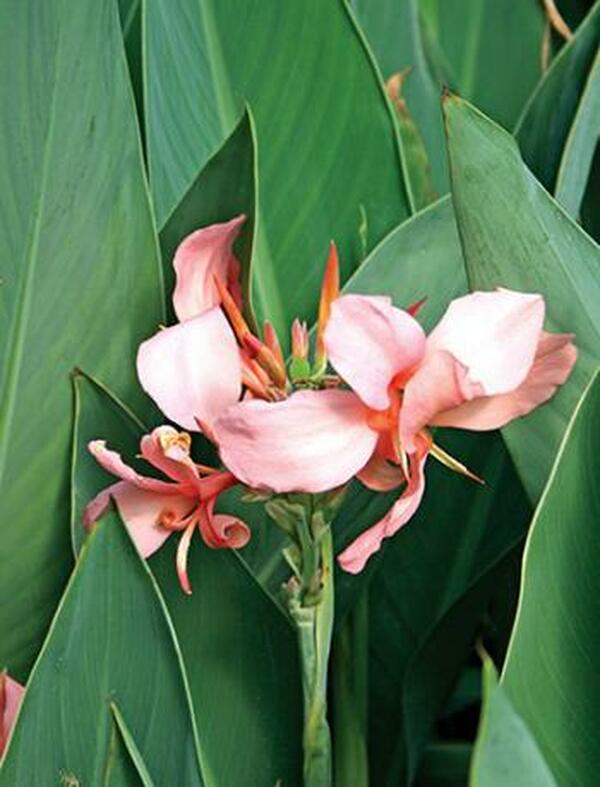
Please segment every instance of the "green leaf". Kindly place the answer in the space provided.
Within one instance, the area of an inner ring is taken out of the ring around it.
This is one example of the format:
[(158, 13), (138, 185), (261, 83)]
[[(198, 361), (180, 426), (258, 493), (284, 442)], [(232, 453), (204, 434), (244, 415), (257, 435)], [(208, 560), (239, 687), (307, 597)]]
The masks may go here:
[(547, 308), (547, 325), (550, 330), (576, 333), (578, 362), (570, 378), (553, 399), (530, 415), (505, 427), (503, 433), (522, 479), (532, 499), (537, 499), (547, 477), (559, 443), (575, 403), (595, 368), (600, 337), (600, 281), (598, 274), (600, 255), (598, 247), (545, 191), (522, 163), (516, 144), (511, 136), (461, 99), (450, 97), (445, 103), (453, 199), (470, 282), (473, 289), (490, 289), (501, 286), (523, 291), (543, 293)]
[(577, 406), (535, 515), (525, 551), (520, 602), (512, 638), (500, 684), (534, 736), (558, 784), (596, 785), (600, 765), (600, 751), (597, 715), (600, 680), (596, 662), (599, 641), (600, 583), (597, 561), (599, 542), (600, 493), (598, 483), (600, 464), (598, 445), (600, 437), (600, 375), (598, 371)]
[(515, 134), (525, 162), (545, 187), (553, 193), (566, 142), (578, 111), (597, 49), (600, 32), (600, 1), (594, 7), (568, 44), (563, 47), (532, 94), (515, 128)]
[(78, 555), (86, 536), (83, 524), (83, 512), (95, 492), (115, 482), (115, 478), (101, 467), (86, 448), (91, 440), (104, 439), (110, 447), (117, 447), (124, 457), (133, 458), (139, 453), (139, 442), (146, 429), (136, 416), (107, 388), (99, 381), (78, 369), (72, 376), (74, 405), (71, 474), (71, 536), (74, 554)]
[(531, 0), (421, 0), (420, 6), (429, 37), (436, 43), (446, 84), (471, 101), (504, 126), (510, 128), (514, 125), (527, 99), (541, 76), (541, 53), (544, 19), (541, 3)]
[(302, 769), (302, 702), (296, 639), (292, 627), (235, 553), (224, 550), (210, 550), (196, 534), (190, 548), (188, 569), (194, 595), (187, 597), (181, 591), (175, 574), (175, 543), (173, 538), (150, 562), (167, 601), (186, 664), (203, 752), (218, 785), (239, 784), (249, 787), (275, 784), (279, 778), (286, 785), (300, 785)]
[(256, 160), (256, 138), (251, 108), (247, 106), (233, 133), (206, 164), (166, 221), (160, 235), (167, 293), (171, 293), (174, 287), (174, 278), (172, 262), (177, 246), (187, 235), (201, 227), (214, 223), (227, 221), (242, 213), (247, 217), (236, 245), (237, 255), (241, 265), (241, 274), (244, 303), (248, 316), (252, 319), (251, 269), (254, 241), (258, 219), (257, 213), (258, 207)]
[(251, 104), (257, 127), (261, 224), (257, 241), (254, 277), (257, 317), (269, 316), (280, 331), (296, 316), (314, 317), (320, 281), (330, 239), (334, 238), (340, 247), (343, 277), (347, 276), (379, 239), (410, 212), (404, 188), (394, 121), (374, 64), (343, 2), (323, 3), (318, 0), (264, 0), (260, 3), (243, 1), (147, 0), (145, 23), (146, 85), (146, 122), (150, 176), (159, 227), (235, 124), (246, 102)]
[(4, 196), (0, 238), (1, 312), (0, 389), (0, 492), (2, 507), (0, 595), (8, 600), (0, 614), (0, 661), (23, 680), (38, 648), (70, 569), (68, 480), (71, 401), (70, 371), (79, 365), (110, 380), (119, 396), (128, 397), (144, 414), (147, 401), (135, 384), (134, 359), (139, 341), (151, 332), (163, 317), (161, 270), (146, 189), (135, 115), (116, 8), (112, 0), (82, 0), (76, 4), (55, 0), (36, 5), (1, 0), (0, 13), (0, 100), (5, 110), (0, 121), (0, 181)]
[(532, 95), (516, 127), (516, 135), (525, 161), (546, 188), (555, 193), (557, 198), (574, 218), (580, 220), (585, 229), (597, 240), (600, 236), (596, 207), (598, 192), (597, 183), (600, 171), (598, 160), (598, 104), (600, 92), (598, 85), (598, 43), (600, 39), (600, 2), (596, 2), (571, 40), (562, 49)]
[[(252, 576), (236, 552), (209, 549), (196, 533), (190, 548), (188, 570), (194, 593), (191, 597), (184, 595), (177, 581), (175, 565), (176, 534), (151, 560), (171, 614), (187, 670), (203, 756), (217, 784), (274, 785), (279, 777), (288, 785), (300, 784), (302, 767), (302, 704), (299, 669), (293, 629), (279, 609)], [(80, 403), (74, 457), (73, 476), (77, 499), (83, 504), (114, 479), (90, 463), (86, 446), (88, 425), (93, 424), (96, 437), (104, 437), (130, 463), (139, 450), (140, 423), (105, 387), (82, 375), (77, 381)], [(263, 535), (253, 522), (253, 537), (248, 548)], [(225, 499), (222, 504), (224, 510), (232, 512)]]
[(577, 217), (584, 196), (595, 151), (600, 135), (600, 51), (596, 56), (582, 95), (581, 100), (567, 139), (565, 145), (557, 178), (555, 193), (557, 199), (571, 215)]
[(428, 462), (426, 495), (416, 516), (389, 541), (381, 565), (370, 586), (370, 755), (373, 784), (392, 785), (413, 779), (436, 717), (440, 714), (470, 652), (473, 640), (507, 560), (520, 544), (529, 520), (529, 508), (499, 433), (479, 434), (449, 430), (437, 434), (437, 442), (487, 480), (484, 489), (432, 461)]
[[(448, 191), (448, 176), (440, 101), (441, 83), (429, 62), (420, 22), (418, 0), (352, 0), (351, 4), (374, 52), (383, 76), (386, 81), (393, 75), (410, 68), (411, 73), (403, 92), (410, 112), (424, 141), (431, 164), (436, 189), (441, 193)], [(410, 160), (410, 151), (404, 148), (408, 167)]]
[(87, 540), (31, 675), (0, 777), (0, 784), (13, 787), (77, 778), (79, 784), (101, 784), (110, 753), (113, 720), (110, 703), (118, 703), (155, 784), (204, 784), (199, 768), (197, 738), (182, 661), (172, 627), (157, 586), (113, 510), (104, 517)]
[(490, 658), (485, 657), (483, 669), (483, 681), (484, 699), (479, 730), (472, 761), (470, 780), (471, 787), (504, 787), (508, 785), (525, 784), (529, 787), (557, 787), (557, 783), (547, 765), (530, 730), (516, 711), (502, 686), (498, 684), (496, 670)]

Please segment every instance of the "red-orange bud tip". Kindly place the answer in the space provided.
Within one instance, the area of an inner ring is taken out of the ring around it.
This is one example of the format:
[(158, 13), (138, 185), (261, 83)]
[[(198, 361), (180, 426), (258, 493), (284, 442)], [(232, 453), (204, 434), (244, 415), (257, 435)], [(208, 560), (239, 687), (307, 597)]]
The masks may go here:
[(427, 296), (423, 297), (423, 298), (407, 307), (405, 311), (411, 315), (411, 316), (415, 317), (427, 300)]
[(339, 263), (337, 249), (335, 243), (331, 241), (322, 284), (319, 306), (319, 310), (316, 343), (316, 360), (317, 364), (323, 363), (326, 357), (324, 342), (324, 333), (330, 315), (332, 302), (339, 296), (340, 288)]

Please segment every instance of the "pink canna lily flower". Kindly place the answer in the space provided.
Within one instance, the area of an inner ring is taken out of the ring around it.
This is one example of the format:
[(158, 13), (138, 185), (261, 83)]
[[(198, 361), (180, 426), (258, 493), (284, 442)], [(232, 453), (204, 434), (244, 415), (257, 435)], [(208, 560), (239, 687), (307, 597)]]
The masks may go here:
[(96, 440), (89, 443), (89, 450), (104, 469), (122, 480), (101, 491), (88, 505), (84, 514), (84, 523), (88, 528), (103, 514), (113, 498), (126, 525), (141, 555), (147, 557), (154, 553), (171, 534), (182, 532), (177, 553), (177, 571), (182, 589), (189, 594), (191, 590), (187, 572), (187, 555), (193, 533), (198, 528), (205, 543), (211, 548), (242, 548), (251, 537), (247, 525), (236, 517), (213, 513), (218, 495), (238, 483), (230, 472), (211, 469), (194, 463), (190, 456), (190, 435), (168, 426), (160, 426), (141, 439), (141, 457), (167, 477), (169, 481), (141, 475), (124, 463), (119, 454), (107, 448), (104, 441)]
[(292, 489), (318, 492), (345, 482), (354, 475), (371, 488), (380, 491), (405, 485), (401, 496), (385, 517), (362, 534), (338, 557), (342, 567), (353, 574), (361, 571), (370, 556), (415, 513), (425, 490), (424, 465), (429, 453), (458, 472), (480, 480), (433, 442), (427, 427), (439, 425), (479, 430), (495, 429), (544, 403), (567, 378), (577, 358), (571, 334), (552, 335), (543, 331), (544, 303), (542, 296), (502, 290), (474, 293), (455, 300), (428, 338), (412, 314), (394, 307), (389, 298), (348, 295), (334, 300), (323, 339), (329, 362), (352, 390), (296, 392), (284, 401), (266, 407), (263, 402), (249, 401), (231, 406), (216, 422), (214, 431), (222, 459), (237, 478), (251, 485), (281, 491)]
[[(506, 291), (472, 293), (454, 301), (428, 338), (415, 318), (420, 303), (404, 311), (393, 306), (388, 296), (339, 295), (338, 257), (332, 244), (322, 290), (314, 367), (309, 365), (306, 327), (297, 321), (292, 328), (293, 355), (289, 379), (277, 338), (270, 324), (265, 325), (264, 342), (251, 333), (225, 283), (229, 275), (234, 221), (223, 228), (220, 262), (211, 257), (215, 289), (211, 291), (203, 271), (209, 264), (201, 254), (183, 273), (183, 266), (175, 264), (179, 297), (194, 308), (176, 310), (183, 322), (163, 330), (141, 345), (138, 355), (138, 375), (142, 385), (168, 418), (188, 430), (199, 429), (217, 445), (223, 464), (236, 479), (250, 487), (279, 493), (298, 491), (317, 493), (343, 485), (354, 476), (378, 492), (404, 486), (398, 501), (381, 521), (366, 531), (338, 557), (343, 568), (356, 574), (382, 543), (413, 516), (425, 491), (424, 467), (429, 454), (458, 472), (480, 480), (435, 444), (427, 427), (439, 425), (479, 430), (496, 429), (548, 400), (568, 376), (577, 356), (570, 334), (551, 335), (542, 330), (545, 308), (542, 296)], [(195, 300), (186, 290), (200, 280), (205, 294)], [(338, 375), (326, 375), (328, 360)]]
[(0, 673), (0, 760), (2, 759), (25, 690), (23, 686), (9, 676), (5, 670)]

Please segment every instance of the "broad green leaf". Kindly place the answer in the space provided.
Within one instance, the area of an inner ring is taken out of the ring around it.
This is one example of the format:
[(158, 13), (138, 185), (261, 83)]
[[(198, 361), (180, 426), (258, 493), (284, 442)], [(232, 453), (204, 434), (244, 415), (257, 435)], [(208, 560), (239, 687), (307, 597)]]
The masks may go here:
[(427, 490), (417, 515), (389, 541), (381, 565), (370, 584), (370, 754), (372, 783), (384, 785), (410, 783), (417, 769), (421, 753), (429, 741), (433, 723), (441, 711), (469, 655), (474, 637), (507, 560), (522, 540), (529, 518), (529, 508), (499, 433), (477, 434), (448, 430), (437, 435), (438, 443), (486, 479), (486, 487), (478, 486), (430, 460), (427, 469)]
[(279, 780), (290, 787), (301, 784), (302, 760), (302, 699), (296, 640), (293, 628), (234, 552), (207, 549), (197, 533), (191, 544), (188, 567), (194, 594), (189, 598), (182, 593), (175, 574), (175, 543), (173, 538), (152, 560), (151, 565), (165, 596), (181, 646), (189, 680), (203, 752), (218, 785), (243, 785), (247, 787), (273, 785)]
[[(594, 7), (568, 44), (563, 47), (532, 94), (515, 128), (515, 132), (524, 160), (536, 176), (549, 191), (554, 192), (558, 174), (567, 141), (583, 102), (586, 83), (589, 78), (600, 37), (600, 1)], [(587, 171), (578, 173), (583, 177)], [(593, 135), (587, 135), (589, 141)]]
[(155, 784), (202, 785), (196, 731), (191, 711), (189, 694), (178, 645), (163, 601), (149, 570), (140, 558), (115, 512), (109, 512), (97, 525), (83, 549), (31, 675), (0, 776), (0, 784), (7, 787), (64, 782), (68, 778), (81, 785), (102, 785), (111, 750), (113, 723), (111, 702), (117, 703)]
[(174, 0), (147, 0), (145, 18), (146, 118), (149, 172), (160, 227), (207, 161), (232, 130), (247, 101), (252, 106), (257, 128), (261, 230), (257, 239), (254, 275), (256, 309), (259, 317), (269, 316), (280, 331), (297, 315), (313, 318), (329, 240), (334, 238), (339, 245), (344, 278), (383, 235), (410, 213), (404, 187), (394, 121), (374, 64), (343, 2), (323, 3), (318, 0), (264, 0), (258, 4), (247, 0)]
[[(217, 784), (274, 785), (279, 777), (288, 785), (300, 784), (302, 700), (294, 631), (280, 610), (251, 575), (236, 552), (209, 549), (196, 533), (190, 547), (189, 573), (194, 593), (191, 597), (184, 595), (176, 579), (175, 563), (176, 535), (150, 560), (168, 604), (186, 666), (203, 756)], [(93, 425), (95, 437), (103, 437), (130, 462), (139, 451), (140, 422), (108, 389), (87, 377), (78, 378), (79, 404), (73, 467), (73, 481), (76, 498), (83, 504), (111, 481), (111, 477), (91, 461), (86, 449), (89, 428)], [(252, 520), (253, 539), (262, 537), (260, 531)], [(124, 717), (132, 724), (124, 706), (119, 705)], [(281, 544), (274, 542), (273, 548), (279, 550)], [(224, 502), (224, 510), (233, 510)]]
[(428, 35), (437, 44), (438, 56), (448, 85), (506, 127), (512, 128), (531, 92), (541, 76), (541, 53), (544, 19), (541, 3), (535, 0), (434, 0), (421, 0), (420, 5)]
[(140, 128), (143, 128), (144, 107), (142, 61), (142, 8), (144, 0), (118, 0), (118, 7), (130, 78), (135, 99)]
[(600, 698), (600, 679), (596, 661), (600, 636), (598, 625), (600, 618), (600, 579), (597, 562), (599, 543), (600, 495), (598, 481), (600, 462), (598, 447), (600, 436), (600, 373), (596, 373), (575, 411), (535, 515), (525, 551), (520, 602), (512, 638), (501, 680), (502, 687), (534, 736), (558, 784), (596, 785), (600, 766), (600, 740), (597, 721), (597, 711)]
[(595, 59), (582, 95), (581, 100), (566, 142), (558, 173), (555, 192), (556, 198), (572, 216), (577, 217), (586, 188), (595, 150), (600, 138), (600, 49)]
[(146, 429), (136, 416), (107, 388), (99, 381), (77, 369), (72, 378), (74, 406), (71, 469), (71, 537), (74, 554), (78, 555), (86, 536), (83, 524), (83, 512), (95, 492), (115, 482), (115, 478), (101, 467), (87, 450), (88, 442), (98, 439), (105, 440), (110, 448), (115, 448), (130, 461), (139, 453), (139, 442)]
[(49, 0), (41, 4), (2, 2), (0, 8), (0, 101), (5, 108), (0, 121), (0, 177), (3, 200), (0, 239), (0, 335), (0, 497), (2, 501), (0, 540), (0, 595), (11, 602), (3, 604), (0, 616), (0, 661), (22, 680), (38, 649), (70, 568), (68, 475), (72, 397), (69, 373), (78, 365), (111, 380), (118, 395), (128, 397), (143, 414), (147, 401), (135, 385), (134, 358), (139, 341), (164, 319), (160, 265), (145, 184), (135, 114), (115, 4), (110, 0)]
[(557, 787), (557, 783), (548, 767), (530, 730), (516, 711), (502, 686), (498, 684), (498, 680), (495, 668), (490, 658), (486, 657), (484, 661), (483, 676), (484, 700), (481, 715), (480, 724), (471, 767), (470, 782), (471, 787), (504, 787), (508, 785), (528, 787)]
[(445, 103), (453, 199), (470, 282), (473, 289), (491, 289), (501, 286), (528, 292), (540, 292), (546, 300), (546, 321), (549, 331), (575, 332), (578, 351), (578, 362), (569, 380), (551, 401), (530, 415), (507, 426), (503, 432), (519, 472), (532, 499), (537, 499), (550, 470), (557, 448), (575, 403), (596, 367), (600, 337), (600, 278), (598, 274), (600, 252), (597, 246), (547, 193), (522, 163), (514, 138), (458, 97), (450, 97)]
[[(448, 190), (447, 164), (440, 103), (441, 82), (433, 71), (426, 53), (426, 46), (421, 28), (418, 0), (385, 0), (377, 2), (370, 0), (352, 0), (351, 4), (376, 57), (384, 79), (388, 80), (392, 75), (410, 68), (411, 72), (403, 91), (410, 112), (424, 140), (432, 168), (435, 186), (441, 194)], [(408, 166), (410, 152), (404, 148)]]
[(174, 286), (172, 260), (177, 247), (186, 236), (199, 228), (214, 223), (228, 221), (238, 215), (245, 214), (247, 218), (236, 244), (237, 255), (242, 267), (241, 274), (245, 308), (251, 318), (252, 306), (251, 287), (251, 262), (258, 218), (256, 155), (256, 139), (251, 109), (247, 106), (233, 133), (206, 164), (166, 221), (160, 235), (167, 293), (171, 293)]

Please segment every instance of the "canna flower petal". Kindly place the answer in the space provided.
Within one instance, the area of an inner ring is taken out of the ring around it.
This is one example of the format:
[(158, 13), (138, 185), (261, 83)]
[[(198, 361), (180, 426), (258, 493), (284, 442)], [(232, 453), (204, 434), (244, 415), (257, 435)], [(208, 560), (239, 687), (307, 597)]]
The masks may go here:
[(244, 547), (250, 539), (251, 535), (249, 527), (239, 518), (231, 515), (213, 513), (215, 500), (213, 498), (204, 508), (199, 521), (199, 527), (204, 541), (210, 548), (231, 548), (238, 549)]
[(512, 392), (524, 382), (533, 364), (541, 335), (544, 316), (544, 301), (540, 295), (519, 293), (506, 290), (495, 292), (476, 292), (453, 301), (443, 317), (427, 340), (426, 354), (422, 364), (406, 385), (400, 419), (400, 435), (402, 443), (409, 452), (414, 451), (414, 436), (426, 425), (434, 422), (437, 415), (476, 398)]
[(241, 372), (239, 352), (234, 336), (220, 308), (216, 307), (193, 319), (160, 331), (140, 346), (137, 361), (138, 376), (142, 386), (168, 418), (188, 430), (198, 431), (197, 419), (209, 426), (224, 409), (238, 400), (241, 390)]
[(23, 686), (13, 679), (5, 672), (0, 673), (0, 759), (2, 758), (7, 743), (11, 733), (18, 710), (22, 700), (25, 689)]
[(195, 500), (183, 495), (167, 495), (141, 489), (126, 482), (119, 482), (106, 490), (115, 501), (122, 518), (141, 556), (146, 558), (159, 549), (173, 531), (161, 523), (171, 525), (186, 517), (195, 508)]
[(566, 381), (576, 361), (577, 351), (572, 342), (574, 334), (551, 334), (543, 331), (532, 367), (524, 382), (513, 391), (508, 393), (478, 398), (436, 415), (432, 421), (432, 425), (455, 427), (481, 431), (499, 428), (518, 417), (522, 417), (552, 397), (558, 387)]
[(390, 298), (354, 295), (345, 295), (332, 302), (329, 320), (324, 335), (325, 348), (331, 363), (338, 373), (370, 408), (383, 411), (390, 406), (389, 387), (394, 378), (407, 372), (422, 360), (425, 350), (425, 334), (416, 320), (407, 313), (393, 306)]
[(161, 493), (170, 494), (176, 491), (173, 484), (163, 480), (142, 476), (124, 462), (119, 454), (115, 451), (108, 449), (104, 440), (95, 440), (88, 443), (88, 449), (100, 465), (108, 472), (127, 482), (140, 488), (149, 490)]
[(191, 439), (187, 432), (179, 432), (170, 426), (164, 425), (154, 429), (151, 434), (143, 436), (140, 444), (141, 456), (153, 466), (177, 483), (193, 490), (199, 488), (200, 476), (197, 468), (190, 455)]
[(338, 557), (338, 561), (343, 570), (353, 574), (357, 574), (362, 571), (370, 557), (380, 549), (383, 540), (393, 535), (412, 518), (419, 506), (425, 490), (425, 481), (424, 468), (427, 456), (427, 443), (422, 439), (418, 439), (418, 449), (416, 453), (410, 455), (410, 480), (400, 497), (387, 514), (377, 523), (365, 531), (346, 548)]
[(239, 281), (239, 263), (232, 250), (232, 246), (246, 217), (241, 215), (226, 223), (212, 225), (196, 231), (186, 237), (177, 248), (173, 261), (176, 277), (176, 283), (173, 295), (173, 303), (176, 315), (181, 322), (199, 315), (211, 308), (220, 304), (221, 299), (215, 284), (215, 277), (226, 283), (235, 300), (241, 305), (241, 293)]
[(336, 390), (298, 391), (285, 400), (273, 403), (256, 400), (244, 401), (230, 408), (215, 422), (214, 429), (223, 462), (235, 476), (250, 487), (281, 492), (299, 491), (314, 492), (325, 491), (345, 483), (367, 463), (377, 443), (378, 434), (367, 426), (367, 410), (352, 392)]
[(406, 480), (402, 470), (398, 465), (392, 464), (380, 453), (376, 450), (368, 462), (356, 476), (365, 486), (374, 491), (381, 492), (389, 491), (399, 486)]

